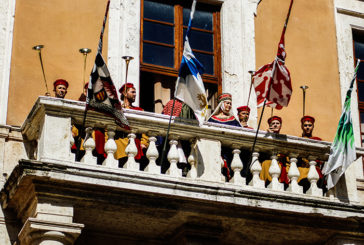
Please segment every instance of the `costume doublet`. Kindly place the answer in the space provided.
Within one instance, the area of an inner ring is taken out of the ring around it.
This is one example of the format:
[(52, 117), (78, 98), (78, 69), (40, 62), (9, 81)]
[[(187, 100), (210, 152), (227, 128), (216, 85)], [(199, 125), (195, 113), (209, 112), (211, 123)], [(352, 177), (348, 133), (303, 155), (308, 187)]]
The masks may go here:
[(229, 118), (223, 119), (219, 118), (214, 115), (209, 118), (208, 122), (212, 122), (222, 124), (234, 126), (239, 127), (241, 127), (240, 123), (238, 122), (234, 116), (230, 116)]

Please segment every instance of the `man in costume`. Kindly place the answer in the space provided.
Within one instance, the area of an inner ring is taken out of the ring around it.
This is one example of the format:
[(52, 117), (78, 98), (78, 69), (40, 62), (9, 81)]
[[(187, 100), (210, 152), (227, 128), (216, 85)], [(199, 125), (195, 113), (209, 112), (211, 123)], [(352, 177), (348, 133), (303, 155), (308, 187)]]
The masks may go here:
[[(218, 96), (218, 105), (208, 120), (208, 122), (212, 122), (232, 126), (241, 127), (239, 122), (231, 112), (232, 104), (232, 95), (229, 93), (224, 93)], [(224, 167), (222, 170), (223, 175), (228, 182), (232, 177), (233, 172), (230, 166), (233, 157), (232, 153), (232, 149), (222, 146), (221, 151), (222, 158), (224, 162)]]
[[(136, 94), (136, 90), (133, 83), (126, 83), (119, 89), (121, 102), (123, 108), (135, 110), (144, 111), (142, 108), (131, 105), (135, 102)], [(123, 166), (126, 162), (128, 158), (125, 152), (129, 140), (126, 133), (121, 131), (117, 131), (115, 135), (115, 141), (117, 146), (117, 150), (114, 155), (115, 159), (119, 160), (119, 167)], [(144, 151), (148, 148), (149, 144), (149, 138), (144, 134), (138, 135), (135, 141), (138, 151), (137, 156), (136, 154), (135, 159), (139, 161), (141, 169), (144, 169), (147, 163), (147, 159), (146, 159)]]
[(302, 137), (321, 141), (322, 139), (318, 137), (312, 136), (313, 130), (314, 128), (315, 118), (311, 116), (306, 115), (301, 118), (301, 125), (302, 133)]
[[(300, 173), (300, 176), (297, 181), (299, 185), (303, 186), (303, 191), (305, 192), (310, 188), (311, 184), (308, 180), (307, 178), (309, 170), (310, 165), (308, 159), (304, 158), (298, 158), (297, 166)], [(315, 118), (311, 116), (306, 115), (301, 118), (302, 137), (321, 141), (322, 139), (318, 137), (312, 135), (313, 133)], [(322, 161), (316, 161), (316, 169), (319, 176), (318, 186), (320, 187), (322, 183), (323, 179), (323, 175), (321, 171), (321, 170), (323, 163)]]
[(250, 112), (250, 108), (247, 106), (241, 106), (237, 108), (238, 113), (238, 117), (241, 125), (242, 125), (242, 127), (251, 129), (253, 128), (249, 127), (247, 123), (249, 119)]
[[(280, 168), (281, 168), (281, 173), (279, 177), (279, 182), (283, 183), (285, 184), (285, 188), (288, 187), (289, 181), (288, 175), (289, 165), (289, 159), (283, 154), (277, 154), (278, 158), (277, 160)], [(268, 119), (268, 121), (269, 127), (267, 131), (275, 134), (279, 134), (282, 126), (282, 119), (277, 116), (273, 116)], [(260, 179), (265, 180), (267, 186), (272, 180), (272, 178), (269, 173), (269, 169), (271, 165), (271, 160), (264, 160), (262, 164), (262, 170), (260, 174)]]
[(266, 130), (269, 132), (279, 134), (282, 126), (282, 119), (280, 117), (276, 116), (273, 116), (269, 118), (268, 121), (269, 128)]
[(64, 99), (67, 93), (67, 91), (69, 84), (66, 80), (62, 79), (58, 79), (52, 84), (54, 85), (54, 89), (55, 97)]

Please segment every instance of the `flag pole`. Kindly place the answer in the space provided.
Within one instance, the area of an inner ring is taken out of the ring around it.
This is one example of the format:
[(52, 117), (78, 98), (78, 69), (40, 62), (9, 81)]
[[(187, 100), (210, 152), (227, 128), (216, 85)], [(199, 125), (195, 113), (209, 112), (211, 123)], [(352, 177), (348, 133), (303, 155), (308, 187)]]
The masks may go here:
[[(78, 158), (79, 159), (80, 150), (82, 139), (83, 138), (81, 138), (84, 132), (85, 123), (87, 115), (89, 100), (89, 89), (92, 85), (91, 82), (91, 78), (90, 76), (89, 86), (87, 90), (86, 101), (84, 113), (83, 120), (81, 128), (79, 135), (78, 141), (76, 145), (77, 150), (76, 153), (76, 162)], [(103, 40), (103, 36), (106, 24), (107, 17), (109, 9), (110, 1), (111, 0), (108, 0), (107, 4), (104, 18), (99, 40), (98, 49), (97, 53), (102, 53)]]
[[(250, 168), (252, 159), (252, 155), (254, 152), (255, 147), (259, 130), (260, 128), (261, 122), (266, 104), (267, 98), (269, 98), (271, 88), (272, 84), (271, 84), (275, 74), (276, 68), (276, 66), (274, 62), (273, 66), (272, 72), (272, 76), (270, 80), (269, 87), (264, 102), (260, 119), (258, 125), (253, 143), (250, 158), (246, 169), (246, 173), (247, 175)], [(293, 0), (291, 0), (287, 16), (285, 22), (284, 27), (281, 35), (281, 39), (283, 35), (284, 37), (285, 31), (286, 33), (287, 26), (291, 12), (292, 7), (293, 3)], [(278, 57), (276, 57), (275, 62), (277, 62)]]

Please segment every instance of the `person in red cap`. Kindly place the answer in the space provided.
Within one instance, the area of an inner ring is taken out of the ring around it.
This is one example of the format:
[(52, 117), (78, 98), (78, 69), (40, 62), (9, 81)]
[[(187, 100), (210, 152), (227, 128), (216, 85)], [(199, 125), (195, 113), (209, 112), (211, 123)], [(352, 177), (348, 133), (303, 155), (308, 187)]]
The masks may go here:
[(250, 112), (250, 108), (247, 106), (241, 106), (237, 108), (238, 113), (238, 117), (241, 125), (243, 126), (241, 127), (252, 129), (254, 128), (249, 127), (247, 123), (249, 119)]
[(316, 140), (322, 140), (321, 138), (313, 136), (312, 135), (314, 127), (315, 119), (314, 117), (306, 115), (301, 118), (301, 125), (302, 133), (302, 137), (311, 139)]
[(140, 110), (143, 111), (143, 109), (139, 107), (133, 106), (132, 103), (134, 103), (136, 98), (136, 90), (133, 84), (134, 83), (126, 83), (119, 89), (121, 102), (122, 103), (122, 107), (128, 109)]
[[(136, 96), (136, 90), (133, 83), (126, 83), (119, 89), (121, 102), (123, 108), (135, 110), (144, 111), (142, 108), (131, 105), (135, 102)], [(115, 142), (117, 146), (117, 150), (114, 154), (115, 159), (119, 160), (119, 167), (122, 167), (126, 162), (128, 157), (125, 151), (129, 141), (127, 134), (121, 131), (117, 131), (115, 137)], [(139, 133), (135, 141), (138, 151), (137, 156), (136, 154), (135, 159), (139, 161), (142, 170), (147, 164), (147, 160), (144, 152), (148, 148), (149, 144), (149, 139), (147, 135), (143, 134), (139, 135)]]
[[(311, 185), (307, 178), (309, 170), (310, 165), (309, 164), (309, 160), (306, 158), (300, 158), (302, 157), (298, 158), (297, 166), (300, 173), (300, 176), (297, 181), (299, 185), (303, 186), (303, 191), (305, 192), (309, 189)], [(312, 135), (314, 127), (315, 119), (314, 117), (306, 115), (301, 118), (301, 121), (302, 137), (321, 141), (322, 139), (318, 137)], [(323, 175), (321, 171), (321, 168), (324, 162), (316, 160), (316, 169), (319, 175), (318, 187), (319, 186), (321, 186), (320, 182), (324, 181), (323, 179)]]
[(63, 98), (62, 99), (66, 96), (67, 92), (67, 91), (69, 84), (66, 80), (62, 79), (58, 79), (53, 83), (54, 87), (55, 97), (59, 98)]
[[(290, 165), (289, 160), (286, 155), (282, 154), (277, 154), (278, 158), (277, 160), (280, 168), (281, 168), (281, 173), (279, 177), (279, 182), (284, 183), (286, 189), (287, 186), (288, 187), (289, 182), (288, 173), (289, 167)], [(282, 126), (282, 118), (278, 116), (271, 116), (267, 121), (269, 125), (269, 127), (267, 131), (271, 133), (279, 134)], [(262, 170), (260, 174), (260, 178), (265, 181), (267, 186), (272, 180), (272, 178), (270, 174), (269, 175), (269, 170), (271, 163), (272, 160), (266, 160), (262, 162)]]
[(266, 130), (269, 132), (279, 134), (282, 126), (282, 121), (281, 117), (277, 116), (273, 116), (268, 119), (269, 128)]

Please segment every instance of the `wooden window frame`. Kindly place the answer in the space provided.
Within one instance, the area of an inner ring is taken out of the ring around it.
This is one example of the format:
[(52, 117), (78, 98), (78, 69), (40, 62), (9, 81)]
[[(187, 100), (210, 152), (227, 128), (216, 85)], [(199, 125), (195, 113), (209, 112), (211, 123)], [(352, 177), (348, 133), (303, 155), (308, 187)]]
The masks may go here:
[[(183, 26), (183, 6), (175, 1), (171, 1), (174, 8), (174, 24), (167, 24), (176, 28), (174, 28), (175, 45), (171, 45), (165, 44), (155, 43), (151, 41), (143, 41), (143, 30), (144, 20), (146, 20), (155, 23), (159, 23), (166, 24), (165, 22), (144, 18), (144, 0), (141, 0), (141, 12), (140, 45), (140, 71), (153, 73), (175, 77), (179, 77), (178, 76), (179, 69), (182, 57), (184, 40), (183, 39), (183, 28), (186, 28), (188, 26)], [(213, 30), (211, 31), (206, 30), (192, 27), (192, 30), (196, 30), (213, 34), (213, 42), (214, 48), (213, 52), (199, 51), (192, 49), (193, 52), (204, 53), (209, 54), (213, 54), (214, 64), (214, 75), (207, 74), (203, 74), (202, 77), (204, 83), (209, 83), (218, 85), (218, 91), (221, 91), (222, 78), (221, 71), (221, 41), (220, 18), (220, 11), (217, 10), (212, 13), (213, 15)], [(143, 43), (157, 44), (161, 46), (174, 47), (174, 67), (168, 67), (146, 63), (143, 62)]]

